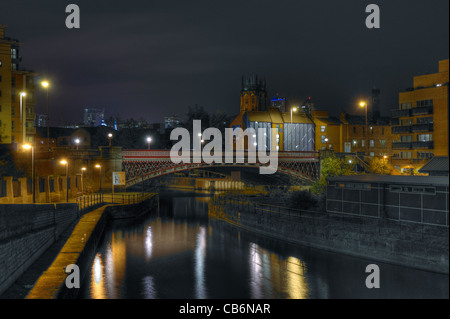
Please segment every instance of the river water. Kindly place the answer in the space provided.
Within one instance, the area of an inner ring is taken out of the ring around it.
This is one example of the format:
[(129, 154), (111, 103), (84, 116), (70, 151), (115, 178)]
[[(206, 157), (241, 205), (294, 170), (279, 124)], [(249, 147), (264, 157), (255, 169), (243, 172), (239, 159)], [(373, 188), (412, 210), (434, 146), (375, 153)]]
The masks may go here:
[[(373, 260), (357, 258), (296, 245), (253, 234), (208, 217), (208, 204), (211, 198), (206, 194), (169, 191), (160, 195), (160, 212), (146, 219), (113, 221), (107, 227), (89, 271), (83, 279), (78, 297), (89, 299), (265, 299), (401, 298), (449, 298), (449, 276), (381, 263)], [(367, 289), (365, 282), (368, 275), (365, 271), (368, 264), (378, 264), (380, 271), (380, 289)]]

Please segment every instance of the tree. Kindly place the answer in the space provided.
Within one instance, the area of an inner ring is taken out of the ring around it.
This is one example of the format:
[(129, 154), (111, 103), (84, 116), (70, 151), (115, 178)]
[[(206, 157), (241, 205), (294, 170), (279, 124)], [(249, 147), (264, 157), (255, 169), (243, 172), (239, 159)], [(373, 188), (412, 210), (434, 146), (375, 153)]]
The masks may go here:
[(356, 174), (354, 170), (355, 164), (346, 162), (344, 158), (341, 158), (334, 156), (324, 159), (321, 163), (321, 172), (319, 180), (311, 186), (311, 192), (315, 195), (320, 197), (324, 195), (326, 188), (327, 183), (326, 178), (332, 177), (352, 175)]
[(183, 123), (183, 127), (187, 129), (190, 133), (192, 136), (193, 126), (193, 120), (201, 120), (201, 130), (204, 131), (210, 124), (210, 118), (209, 114), (205, 111), (204, 107), (196, 104), (194, 107), (189, 106), (189, 109), (187, 113), (187, 119), (185, 123)]
[(375, 174), (384, 175), (390, 175), (391, 173), (394, 169), (388, 162), (388, 158), (383, 158), (373, 157), (369, 165), (369, 169), (371, 173)]
[(25, 169), (23, 168), (19, 168), (15, 160), (11, 150), (9, 146), (7, 145), (0, 145), (0, 179), (4, 176), (13, 176), (14, 178), (21, 177), (25, 176)]

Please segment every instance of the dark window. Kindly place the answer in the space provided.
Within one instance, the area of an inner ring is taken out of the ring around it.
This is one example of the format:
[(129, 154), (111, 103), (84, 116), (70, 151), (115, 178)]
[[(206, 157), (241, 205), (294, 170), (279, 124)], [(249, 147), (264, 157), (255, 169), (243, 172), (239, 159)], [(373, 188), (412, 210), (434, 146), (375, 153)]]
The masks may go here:
[(43, 178), (39, 178), (39, 192), (41, 192), (41, 193), (45, 191), (45, 179)]

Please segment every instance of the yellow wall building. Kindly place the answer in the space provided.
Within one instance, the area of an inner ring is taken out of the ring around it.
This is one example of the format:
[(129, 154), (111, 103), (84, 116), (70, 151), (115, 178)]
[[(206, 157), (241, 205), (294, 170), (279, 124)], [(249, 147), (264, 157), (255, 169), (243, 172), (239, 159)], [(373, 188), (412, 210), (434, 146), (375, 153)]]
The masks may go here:
[(11, 130), (12, 123), (11, 118), (11, 70), (12, 66), (11, 55), (11, 45), (15, 42), (5, 37), (4, 29), (7, 27), (0, 24), (0, 144), (10, 144), (12, 139)]
[[(34, 111), (35, 103), (35, 78), (36, 74), (31, 71), (18, 68), (21, 60), (19, 53), (19, 48), (21, 44), (18, 40), (10, 38), (5, 36), (5, 30), (6, 26), (0, 24), (0, 144), (23, 143), (32, 143), (35, 133), (35, 115)], [(21, 96), (22, 92), (26, 95)]]
[(398, 120), (397, 126), (392, 127), (392, 132), (399, 135), (399, 139), (394, 143), (392, 147), (394, 154), (393, 164), (399, 168), (402, 172), (421, 167), (434, 156), (448, 156), (448, 93), (449, 71), (449, 59), (439, 61), (439, 71), (436, 73), (418, 76), (414, 77), (413, 83), (414, 87), (406, 91), (399, 94), (399, 108), (393, 112), (392, 116)]

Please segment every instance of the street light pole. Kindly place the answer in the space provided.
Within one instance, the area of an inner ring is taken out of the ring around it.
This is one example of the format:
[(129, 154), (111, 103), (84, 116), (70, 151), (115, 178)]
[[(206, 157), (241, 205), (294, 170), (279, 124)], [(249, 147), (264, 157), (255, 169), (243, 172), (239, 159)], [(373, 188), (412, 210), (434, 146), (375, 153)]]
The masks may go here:
[(82, 194), (84, 194), (84, 190), (83, 177), (83, 173), (86, 169), (86, 167), (82, 167), (81, 170), (81, 182)]
[(60, 163), (64, 165), (66, 165), (66, 202), (68, 202), (68, 191), (69, 187), (68, 174), (68, 162), (66, 160), (62, 160)]
[(110, 148), (111, 146), (111, 141), (113, 136), (112, 133), (108, 133), (109, 145)]
[(152, 137), (147, 137), (148, 146), (148, 150), (150, 150), (150, 144), (152, 139), (150, 138)]
[(48, 151), (50, 151), (50, 147), (49, 130), (49, 82), (45, 81), (41, 82), (41, 84), (46, 90), (47, 100), (47, 137)]
[(29, 144), (25, 144), (22, 146), (26, 149), (31, 149), (32, 161), (32, 193), (33, 205), (35, 202), (35, 169), (34, 152), (34, 146)]
[(100, 164), (96, 164), (98, 165), (95, 165), (95, 167), (100, 169), (100, 178), (99, 178), (100, 180), (99, 185), (100, 197), (102, 197), (102, 169)]
[(293, 133), (293, 112), (296, 112), (297, 111), (297, 107), (293, 107), (292, 109), (291, 107), (291, 127), (290, 134), (291, 144), (290, 142), (291, 146), (291, 150), (289, 151), (292, 151), (292, 146), (293, 136), (292, 131)]
[(26, 114), (25, 110), (26, 106), (23, 99), (26, 95), (26, 93), (25, 92), (21, 92), (20, 95), (20, 115), (22, 130), (22, 144), (25, 144), (26, 142), (25, 121)]
[(365, 107), (365, 154), (366, 156), (370, 155), (368, 153), (368, 118), (367, 107), (367, 103), (363, 102), (361, 102), (360, 105), (361, 107)]

